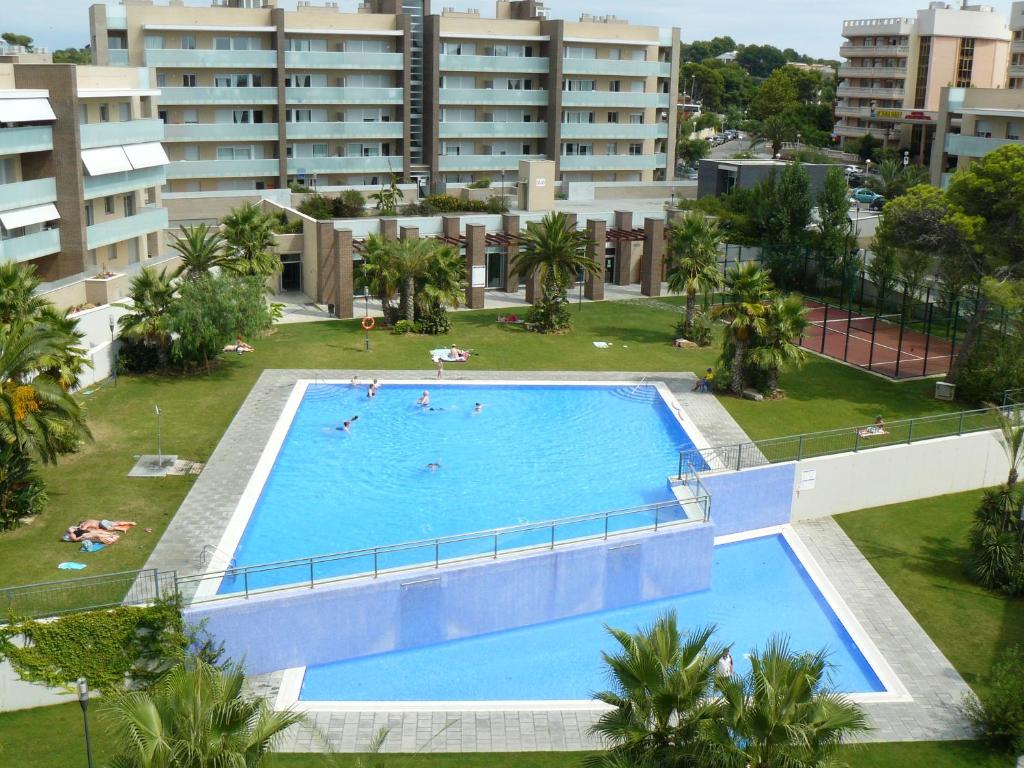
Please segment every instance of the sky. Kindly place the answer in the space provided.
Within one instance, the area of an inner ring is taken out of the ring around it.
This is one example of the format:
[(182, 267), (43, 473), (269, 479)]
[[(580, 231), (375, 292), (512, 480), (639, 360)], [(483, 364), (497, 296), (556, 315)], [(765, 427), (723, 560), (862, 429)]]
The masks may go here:
[[(841, 24), (844, 19), (902, 16), (913, 16), (918, 8), (926, 7), (928, 0), (860, 0), (856, 3), (826, 0), (670, 0), (627, 2), (621, 0), (546, 0), (552, 18), (576, 19), (583, 12), (594, 14), (618, 14), (637, 24), (680, 27), (683, 41), (729, 35), (740, 43), (772, 44), (780, 48), (791, 47), (802, 53), (817, 57), (838, 58)], [(82, 47), (88, 40), (88, 7), (94, 0), (0, 0), (0, 31), (14, 31), (34, 37), (38, 45), (51, 48)], [(493, 13), (493, 0), (433, 0), (435, 13), (442, 7), (479, 8), (486, 16)], [(1009, 15), (1009, 0), (992, 3), (1005, 16)], [(339, 0), (342, 10), (354, 10), (358, 0)], [(296, 0), (279, 0), (280, 7), (293, 8)], [(210, 5), (208, 1), (186, 0), (189, 5)], [(155, 0), (161, 5), (168, 0)], [(324, 0), (314, 0), (320, 6)]]

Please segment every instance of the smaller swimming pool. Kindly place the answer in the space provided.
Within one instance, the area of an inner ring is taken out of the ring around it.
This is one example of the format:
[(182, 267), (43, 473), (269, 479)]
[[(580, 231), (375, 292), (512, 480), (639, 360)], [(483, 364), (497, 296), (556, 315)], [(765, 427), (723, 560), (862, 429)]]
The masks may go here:
[(605, 629), (605, 625), (634, 631), (673, 609), (682, 628), (696, 628), (712, 622), (717, 626), (715, 642), (732, 645), (737, 675), (749, 671), (748, 654), (776, 635), (789, 636), (793, 651), (814, 651), (824, 648), (830, 653), (832, 684), (845, 693), (879, 693), (887, 689), (782, 534), (715, 546), (710, 590), (492, 634), (308, 668), (305, 673), (299, 698), (303, 702), (354, 701), (394, 702), (561, 701), (587, 700), (607, 686), (600, 653), (616, 647)]

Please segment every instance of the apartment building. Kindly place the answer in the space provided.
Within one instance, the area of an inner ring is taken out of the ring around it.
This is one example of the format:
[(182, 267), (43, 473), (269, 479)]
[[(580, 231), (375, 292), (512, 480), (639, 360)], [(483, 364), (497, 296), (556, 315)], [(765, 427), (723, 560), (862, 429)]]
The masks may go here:
[(301, 1), (294, 12), (274, 7), (273, 0), (216, 0), (211, 8), (190, 7), (177, 0), (159, 7), (148, 0), (125, 0), (120, 6), (93, 5), (89, 12), (95, 63), (148, 67), (155, 71), (170, 157), (167, 191), (172, 193), (279, 188), (295, 182), (322, 189), (384, 184), (393, 174), (424, 189), (488, 178), (514, 180), (520, 159), (552, 158), (566, 180), (643, 181), (666, 178), (673, 167), (679, 31), (635, 26), (611, 17), (585, 17), (579, 22), (551, 21), (536, 0), (499, 0), (493, 19), (474, 11), (431, 14), (429, 0), (368, 0), (352, 12), (343, 12), (334, 2), (318, 8)]
[(1004, 86), (1010, 53), (1010, 30), (1002, 16), (989, 6), (934, 2), (911, 18), (882, 18), (844, 21), (840, 56), (846, 61), (840, 66), (835, 132), (845, 146), (869, 134), (886, 146), (908, 148), (915, 157), (925, 162), (931, 154), (942, 87), (963, 87), (996, 88)]
[(980, 89), (942, 88), (937, 131), (930, 162), (931, 182), (945, 189), (953, 172), (969, 167), (974, 161), (1007, 144), (1024, 145), (1024, 89), (1016, 88)]
[(1011, 35), (1010, 56), (1007, 78), (1007, 88), (1018, 90), (1024, 89), (1024, 2), (1013, 2), (1011, 8), (1009, 26)]
[[(0, 63), (0, 260), (33, 264), (44, 282), (70, 284), (99, 274), (122, 273), (158, 254), (162, 232), (169, 222), (159, 196), (168, 159), (162, 148), (163, 124), (157, 117), (156, 99), (159, 91), (150, 86), (146, 69), (80, 66), (46, 63)], [(77, 299), (66, 303), (85, 303), (84, 288)]]

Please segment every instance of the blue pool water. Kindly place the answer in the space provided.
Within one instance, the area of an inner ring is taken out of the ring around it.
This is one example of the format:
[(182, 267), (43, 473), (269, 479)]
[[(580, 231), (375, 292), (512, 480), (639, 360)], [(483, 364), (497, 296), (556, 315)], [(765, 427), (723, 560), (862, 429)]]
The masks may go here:
[[(679, 451), (694, 445), (654, 387), (431, 385), (433, 412), (415, 405), (423, 386), (388, 384), (370, 401), (364, 388), (345, 385), (311, 385), (304, 396), (234, 555), (240, 566), (374, 547), (631, 507), (672, 499), (665, 478), (675, 470)], [(289, 569), (249, 574), (249, 589), (309, 579), (308, 564)], [(315, 578), (373, 570), (372, 557), (316, 565)], [(386, 568), (434, 558), (432, 551), (383, 557), (378, 566)], [(220, 592), (242, 590), (241, 578), (225, 579)], [(360, 416), (348, 434), (336, 428), (356, 414)], [(448, 556), (471, 554), (464, 550), (447, 552)], [(437, 472), (426, 469), (429, 463), (441, 464)], [(485, 407), (474, 413), (477, 401)]]
[(299, 698), (308, 701), (472, 701), (495, 700), (582, 700), (607, 687), (601, 663), (600, 651), (613, 651), (616, 643), (605, 633), (604, 625), (632, 630), (648, 625), (667, 610), (675, 610), (681, 627), (699, 627), (711, 622), (718, 626), (715, 642), (732, 645), (737, 675), (746, 673), (750, 666), (744, 654), (763, 646), (772, 635), (787, 635), (794, 651), (829, 650), (833, 684), (844, 693), (885, 691), (884, 687), (782, 536), (769, 536), (715, 547), (710, 590), (483, 636), (308, 668)]

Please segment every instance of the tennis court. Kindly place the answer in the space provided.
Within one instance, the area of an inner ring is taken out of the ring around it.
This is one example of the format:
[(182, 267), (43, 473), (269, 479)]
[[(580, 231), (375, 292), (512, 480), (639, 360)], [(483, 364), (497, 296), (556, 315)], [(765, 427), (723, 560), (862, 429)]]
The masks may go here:
[(954, 345), (949, 339), (909, 327), (902, 314), (886, 315), (858, 315), (850, 310), (805, 298), (809, 324), (797, 343), (804, 348), (895, 379), (901, 379), (944, 374), (948, 372), (955, 352)]

